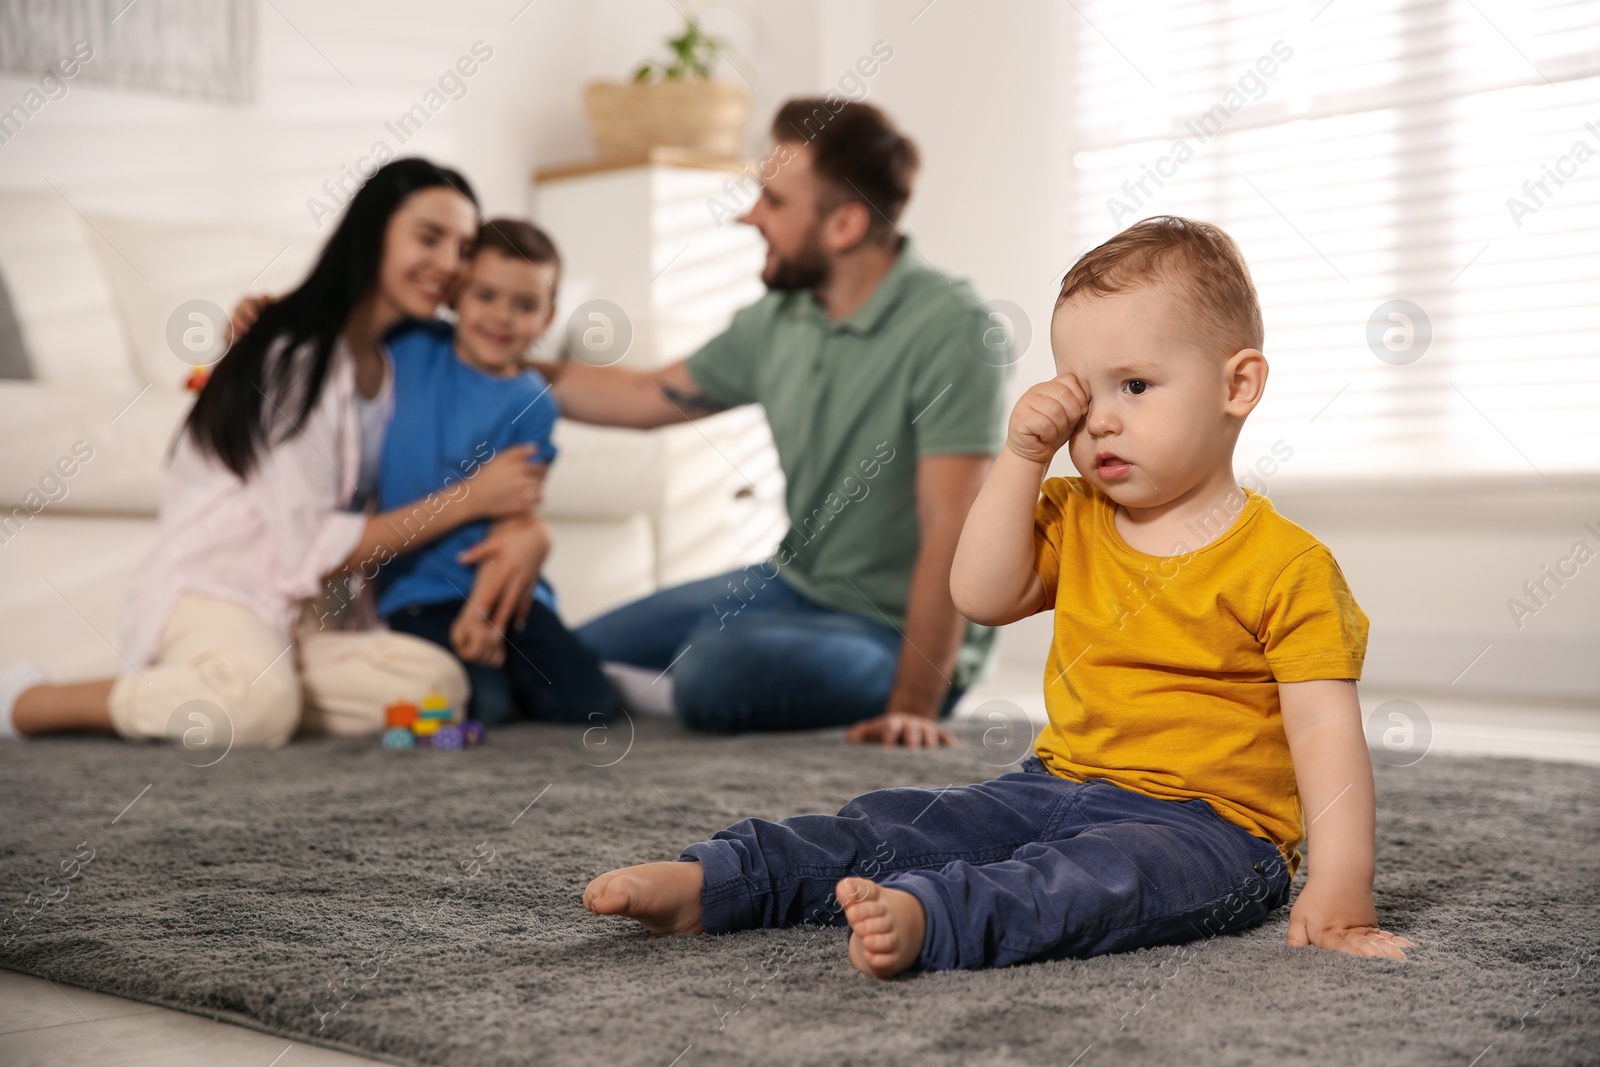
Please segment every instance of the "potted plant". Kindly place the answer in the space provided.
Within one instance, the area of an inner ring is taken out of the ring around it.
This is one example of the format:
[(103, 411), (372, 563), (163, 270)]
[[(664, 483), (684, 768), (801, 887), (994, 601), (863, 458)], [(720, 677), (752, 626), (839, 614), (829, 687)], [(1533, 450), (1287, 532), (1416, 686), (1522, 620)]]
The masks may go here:
[(641, 63), (630, 82), (599, 81), (586, 86), (583, 99), (586, 114), (601, 158), (639, 157), (660, 146), (676, 147), (722, 157), (735, 157), (740, 153), (745, 126), (750, 112), (750, 98), (741, 85), (711, 77), (725, 43), (706, 34), (693, 16), (686, 16), (682, 32), (666, 41), (669, 59)]

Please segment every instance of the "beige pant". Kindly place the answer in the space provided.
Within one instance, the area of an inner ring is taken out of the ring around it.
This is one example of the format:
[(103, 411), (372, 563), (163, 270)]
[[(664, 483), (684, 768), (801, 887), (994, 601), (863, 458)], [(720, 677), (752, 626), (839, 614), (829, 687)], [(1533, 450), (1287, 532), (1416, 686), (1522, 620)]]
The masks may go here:
[(245, 606), (221, 599), (187, 595), (180, 598), (166, 624), (154, 664), (116, 681), (110, 696), (110, 714), (117, 733), (125, 738), (181, 740), (188, 745), (194, 730), (209, 731), (202, 739), (230, 737), (232, 747), (276, 747), (285, 744), (301, 725), (308, 731), (343, 736), (376, 735), (385, 725), (385, 707), (401, 698), (417, 703), (434, 688), (462, 709), (470, 692), (466, 674), (457, 660), (444, 649), (413, 636), (388, 632), (347, 632), (320, 630), (313, 613), (304, 615), (288, 648), (272, 627)]

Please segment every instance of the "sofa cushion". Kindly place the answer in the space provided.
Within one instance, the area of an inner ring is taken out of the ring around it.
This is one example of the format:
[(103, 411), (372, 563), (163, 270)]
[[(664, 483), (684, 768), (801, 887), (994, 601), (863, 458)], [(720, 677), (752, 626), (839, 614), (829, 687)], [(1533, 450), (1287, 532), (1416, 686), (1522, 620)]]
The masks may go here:
[(11, 300), (9, 288), (6, 282), (3, 264), (0, 264), (0, 379), (11, 380), (27, 380), (33, 377), (32, 367)]
[(320, 249), (316, 242), (250, 229), (187, 226), (90, 216), (90, 243), (99, 256), (130, 340), (134, 370), (142, 381), (172, 392), (182, 389), (194, 361), (189, 352), (208, 343), (210, 332), (223, 328), (195, 302), (206, 302), (225, 315), (245, 293), (283, 294), (298, 285)]
[(560, 616), (571, 626), (579, 625), (598, 615), (653, 592), (657, 588), (653, 530), (650, 519), (641, 513), (618, 520), (566, 520), (553, 518), (549, 521), (553, 545), (544, 573), (556, 591)]
[[(116, 644), (121, 631), (123, 600), (133, 572), (159, 531), (154, 518), (60, 514), (46, 511), (0, 543), (0, 646), (8, 659), (38, 660), (57, 680), (67, 681), (115, 675), (127, 669)], [(653, 591), (654, 560), (650, 523), (639, 514), (623, 521), (552, 521), (553, 550), (546, 572), (557, 591), (562, 616), (571, 626)]]
[(28, 659), (40, 662), (55, 679), (66, 681), (120, 674), (128, 669), (116, 646), (121, 627), (122, 602), (137, 564), (153, 543), (158, 529), (154, 518), (66, 515), (46, 511), (8, 537), (0, 533), (0, 643), (7, 660)]
[(32, 523), (40, 513), (110, 513), (154, 515), (158, 502), (165, 459), (192, 402), (189, 394), (128, 387), (113, 389), (31, 382), (0, 382), (0, 525), (10, 531)]
[(552, 436), (559, 454), (550, 471), (545, 490), (544, 510), (548, 515), (567, 518), (617, 518), (636, 513), (654, 513), (661, 507), (667, 479), (664, 464), (666, 438), (690, 430), (684, 426), (650, 431), (598, 427), (560, 419)]
[(0, 267), (9, 286), (12, 304), (36, 379), (48, 383), (127, 388), (136, 382), (104, 272), (87, 239), (88, 226), (74, 208), (58, 194), (0, 194)]

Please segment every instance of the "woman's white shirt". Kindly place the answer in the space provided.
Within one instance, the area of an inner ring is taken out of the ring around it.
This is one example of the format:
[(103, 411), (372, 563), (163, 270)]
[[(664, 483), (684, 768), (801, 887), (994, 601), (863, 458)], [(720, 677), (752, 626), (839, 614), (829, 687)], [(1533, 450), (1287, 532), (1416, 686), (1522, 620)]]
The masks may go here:
[[(157, 541), (138, 568), (125, 605), (121, 653), (130, 672), (151, 662), (172, 608), (183, 593), (215, 597), (243, 604), (281, 632), (287, 650), (294, 625), (306, 601), (323, 593), (323, 576), (338, 569), (359, 545), (368, 517), (348, 509), (356, 493), (363, 460), (361, 423), (357, 411), (353, 355), (340, 338), (321, 395), (297, 432), (282, 436), (300, 402), (293, 394), (270, 411), (270, 446), (259, 451), (257, 466), (246, 481), (195, 445), (187, 432), (181, 432), (163, 483)], [(310, 345), (303, 345), (294, 353), (297, 362), (309, 362)], [(394, 376), (386, 364), (385, 397)], [(269, 353), (268, 365), (281, 355), (281, 346)]]
[(384, 378), (376, 396), (369, 398), (363, 396), (357, 387), (353, 392), (353, 401), (356, 408), (360, 437), (360, 457), (356, 491), (350, 505), (355, 510), (364, 510), (368, 503), (377, 497), (384, 444), (394, 408), (393, 384), (394, 378), (392, 359), (386, 350), (380, 349), (384, 370)]

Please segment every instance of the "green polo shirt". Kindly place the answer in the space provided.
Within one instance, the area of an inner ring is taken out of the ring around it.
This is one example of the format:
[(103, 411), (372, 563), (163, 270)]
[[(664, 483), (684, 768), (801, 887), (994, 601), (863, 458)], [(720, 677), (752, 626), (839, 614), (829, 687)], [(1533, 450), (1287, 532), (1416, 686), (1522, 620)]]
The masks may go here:
[[(689, 371), (708, 397), (728, 406), (757, 402), (764, 407), (785, 477), (789, 531), (767, 565), (807, 599), (904, 630), (908, 591), (920, 539), (916, 505), (917, 460), (924, 456), (947, 454), (994, 455), (1003, 442), (1005, 351), (993, 346), (975, 290), (930, 268), (906, 243), (896, 262), (863, 306), (850, 318), (834, 324), (810, 292), (772, 292), (737, 314), (729, 328), (689, 358)], [(970, 624), (953, 683), (969, 685), (985, 662), (994, 632)]]

